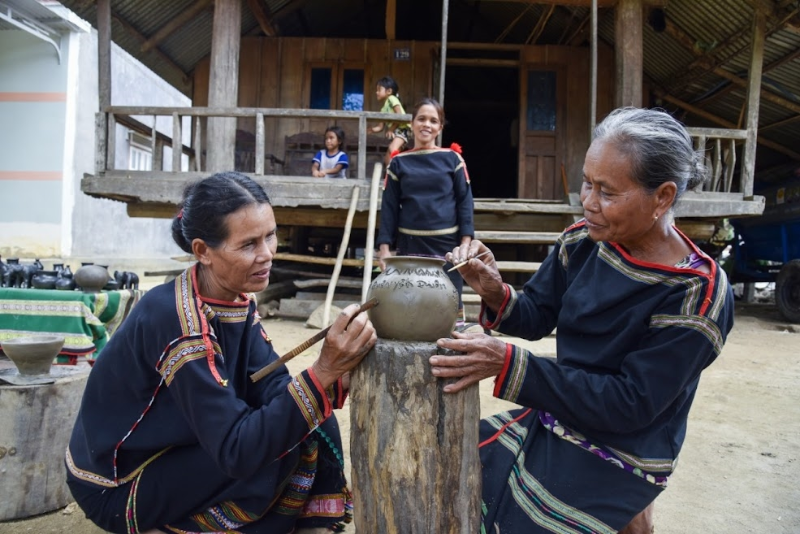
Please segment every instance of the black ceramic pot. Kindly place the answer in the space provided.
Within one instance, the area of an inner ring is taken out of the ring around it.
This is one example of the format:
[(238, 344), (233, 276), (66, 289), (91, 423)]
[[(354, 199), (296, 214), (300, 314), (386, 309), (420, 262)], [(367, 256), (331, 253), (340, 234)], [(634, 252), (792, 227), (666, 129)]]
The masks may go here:
[(55, 288), (59, 290), (73, 290), (76, 288), (76, 284), (72, 276), (68, 277), (61, 276), (56, 280), (55, 284)]
[(32, 287), (39, 289), (55, 289), (57, 278), (57, 271), (39, 271), (32, 275), (31, 282)]

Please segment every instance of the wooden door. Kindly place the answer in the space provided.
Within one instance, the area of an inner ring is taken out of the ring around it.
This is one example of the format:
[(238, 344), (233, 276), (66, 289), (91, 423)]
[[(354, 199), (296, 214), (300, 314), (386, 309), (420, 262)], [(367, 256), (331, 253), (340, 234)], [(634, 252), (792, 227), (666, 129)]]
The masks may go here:
[(561, 69), (552, 67), (526, 65), (520, 77), (521, 88), (518, 197), (534, 199), (564, 199), (564, 194), (560, 178), (562, 155), (562, 139), (564, 115), (562, 110), (563, 100), (560, 90), (563, 86)]

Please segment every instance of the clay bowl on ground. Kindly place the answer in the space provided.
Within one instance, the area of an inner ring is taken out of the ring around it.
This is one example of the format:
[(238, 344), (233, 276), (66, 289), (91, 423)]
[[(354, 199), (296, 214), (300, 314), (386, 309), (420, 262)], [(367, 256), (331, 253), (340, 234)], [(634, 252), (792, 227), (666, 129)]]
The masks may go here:
[(16, 366), (20, 375), (32, 376), (49, 374), (52, 363), (64, 345), (64, 337), (60, 335), (42, 334), (17, 337), (2, 342), (2, 350)]

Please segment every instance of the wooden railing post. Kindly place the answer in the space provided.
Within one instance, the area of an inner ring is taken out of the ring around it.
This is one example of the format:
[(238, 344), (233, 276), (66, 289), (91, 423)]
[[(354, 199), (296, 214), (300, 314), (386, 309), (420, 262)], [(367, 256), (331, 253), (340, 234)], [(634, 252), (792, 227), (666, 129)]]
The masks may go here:
[(96, 127), (95, 138), (96, 142), (95, 151), (95, 174), (100, 175), (104, 173), (106, 169), (107, 149), (107, 126), (106, 113), (101, 111), (101, 112), (96, 113)]
[(182, 146), (181, 117), (177, 112), (173, 112), (172, 116), (173, 120), (172, 154), (172, 172), (181, 172)]
[(256, 132), (255, 147), (255, 175), (264, 175), (265, 155), (265, 150), (264, 146), (265, 140), (265, 132), (264, 117), (263, 113), (259, 112), (256, 115), (256, 121), (255, 128)]
[(113, 112), (107, 113), (107, 134), (106, 165), (106, 170), (115, 170), (116, 142), (116, 120)]
[(195, 165), (195, 171), (202, 171), (202, 158), (203, 154), (202, 145), (202, 123), (200, 117), (195, 117), (194, 139)]
[(366, 116), (362, 114), (359, 116), (358, 123), (358, 154), (357, 177), (359, 179), (366, 179), (366, 155), (367, 133), (367, 121)]

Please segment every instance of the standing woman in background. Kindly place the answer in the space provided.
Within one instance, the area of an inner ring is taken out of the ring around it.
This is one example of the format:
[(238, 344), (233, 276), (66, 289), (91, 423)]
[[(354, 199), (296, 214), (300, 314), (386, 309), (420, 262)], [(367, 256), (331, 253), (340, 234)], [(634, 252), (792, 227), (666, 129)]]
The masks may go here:
[[(421, 255), (443, 257), (457, 247), (463, 247), (464, 257), (474, 235), (473, 216), (473, 200), (468, 172), (458, 145), (454, 144), (449, 149), (436, 146), (436, 140), (444, 126), (444, 109), (434, 98), (423, 98), (412, 112), (412, 127), (415, 149), (394, 155), (387, 170), (382, 199), (380, 229), (378, 237), (380, 267), (385, 270), (384, 259), (391, 255), (390, 248), (394, 244), (399, 255)], [(464, 316), (462, 297), (463, 280), (457, 270), (448, 274), (459, 293), (459, 319), (456, 326), (463, 326)]]

